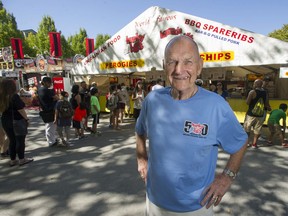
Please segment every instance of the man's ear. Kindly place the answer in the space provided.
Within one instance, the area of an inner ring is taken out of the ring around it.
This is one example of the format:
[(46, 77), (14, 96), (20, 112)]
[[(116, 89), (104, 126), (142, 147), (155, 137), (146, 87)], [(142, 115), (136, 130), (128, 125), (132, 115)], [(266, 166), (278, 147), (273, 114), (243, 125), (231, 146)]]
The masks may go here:
[(200, 61), (199, 59), (198, 63), (197, 76), (200, 76), (201, 73), (203, 68), (203, 60), (200, 56)]

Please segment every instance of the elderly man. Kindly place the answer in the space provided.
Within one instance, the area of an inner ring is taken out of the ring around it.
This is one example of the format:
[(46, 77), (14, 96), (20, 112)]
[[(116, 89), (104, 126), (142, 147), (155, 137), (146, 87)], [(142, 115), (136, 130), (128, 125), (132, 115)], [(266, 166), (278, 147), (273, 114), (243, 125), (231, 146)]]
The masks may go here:
[[(247, 135), (237, 120), (229, 105), (222, 97), (195, 84), (195, 80), (201, 73), (203, 62), (200, 57), (197, 44), (191, 38), (184, 36), (175, 36), (167, 45), (164, 52), (165, 58), (164, 64), (167, 77), (172, 86), (150, 92), (145, 100), (138, 120), (136, 124), (136, 136), (138, 171), (145, 183), (147, 190), (146, 215), (153, 216), (179, 215), (183, 216), (202, 215), (213, 215), (212, 205), (217, 206), (231, 185), (237, 174), (247, 146)], [(215, 176), (215, 172), (218, 152), (219, 147), (231, 155), (222, 173)], [(146, 138), (149, 138), (149, 153), (146, 147)]]

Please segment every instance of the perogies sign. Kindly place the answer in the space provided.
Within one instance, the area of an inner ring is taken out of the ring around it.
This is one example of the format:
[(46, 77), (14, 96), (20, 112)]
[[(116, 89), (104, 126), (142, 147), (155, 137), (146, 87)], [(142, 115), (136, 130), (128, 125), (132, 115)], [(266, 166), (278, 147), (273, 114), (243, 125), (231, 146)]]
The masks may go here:
[(139, 59), (135, 60), (128, 60), (118, 61), (108, 62), (104, 62), (100, 64), (100, 69), (102, 70), (118, 68), (129, 68), (142, 67), (146, 64), (145, 63), (144, 59)]

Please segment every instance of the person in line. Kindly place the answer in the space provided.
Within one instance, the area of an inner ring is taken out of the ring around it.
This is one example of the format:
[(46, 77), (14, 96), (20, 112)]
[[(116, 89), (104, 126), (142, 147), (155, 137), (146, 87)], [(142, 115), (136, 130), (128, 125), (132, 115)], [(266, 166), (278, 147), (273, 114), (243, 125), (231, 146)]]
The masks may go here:
[(9, 149), (8, 151), (9, 144), (9, 140), (3, 128), (1, 118), (2, 114), (0, 112), (0, 147), (1, 159), (9, 158)]
[(71, 95), (70, 102), (72, 106), (72, 107), (74, 110), (79, 106), (81, 101), (81, 97), (79, 92), (80, 86), (76, 84), (75, 83), (72, 87), (71, 92), (72, 94)]
[(38, 91), (38, 95), (40, 106), (42, 110), (47, 112), (51, 112), (53, 116), (50, 122), (45, 123), (45, 134), (49, 147), (52, 147), (57, 145), (56, 132), (56, 124), (54, 124), (54, 110), (57, 100), (59, 99), (54, 90), (52, 87), (52, 79), (49, 77), (43, 77), (41, 84), (42, 84)]
[(91, 132), (91, 128), (88, 127), (88, 118), (90, 115), (90, 97), (91, 97), (89, 89), (85, 81), (83, 81), (80, 83), (80, 87), (81, 87), (79, 92), (81, 97), (81, 101), (82, 101), (86, 104), (87, 118), (85, 118), (84, 126), (84, 130), (90, 132)]
[(128, 117), (129, 119), (131, 110), (130, 101), (130, 96), (128, 92), (127, 87), (124, 83), (121, 83), (121, 90), (123, 93), (125, 100), (125, 105), (124, 114), (127, 119)]
[[(271, 111), (271, 108), (269, 100), (269, 94), (268, 87), (270, 79), (269, 77), (264, 77), (262, 85), (262, 89), (266, 92), (266, 97), (267, 103), (265, 104), (267, 104), (264, 108), (264, 112), (262, 120), (262, 124), (264, 124), (265, 121), (267, 116), (267, 113)], [(257, 139), (263, 141), (267, 141), (261, 134), (260, 137)]]
[[(188, 36), (174, 36), (166, 46), (164, 53), (164, 66), (166, 74), (171, 86), (149, 93), (143, 103), (141, 112), (136, 124), (136, 145), (138, 168), (138, 172), (146, 184), (147, 198), (146, 215), (164, 216), (169, 215), (194, 215), (209, 216), (213, 215), (212, 205), (217, 206), (230, 187), (237, 174), (247, 146), (247, 135), (227, 102), (216, 94), (196, 85), (195, 80), (201, 73), (203, 62), (200, 56), (197, 44)], [(230, 155), (224, 170), (215, 176), (218, 148), (221, 148)], [(149, 139), (149, 153), (146, 146), (146, 139)]]
[(144, 100), (145, 96), (145, 92), (143, 88), (143, 84), (141, 80), (138, 80), (136, 84), (135, 89), (132, 95), (132, 100), (134, 103), (133, 116), (136, 122), (138, 118), (139, 117), (142, 106), (142, 104)]
[[(80, 105), (81, 101), (81, 97), (79, 92), (80, 88), (80, 86), (76, 84), (75, 83), (72, 87), (71, 92), (71, 96), (70, 100), (69, 100), (72, 107), (74, 111), (74, 115), (75, 113), (75, 109)], [(77, 139), (78, 135), (78, 131), (76, 127), (75, 129), (75, 136)]]
[(117, 86), (113, 84), (110, 86), (109, 93), (107, 96), (107, 99), (106, 108), (110, 110), (110, 123), (109, 127), (114, 129), (116, 130), (120, 130), (118, 119), (119, 117), (119, 110), (118, 105), (119, 99), (117, 90)]
[(97, 131), (97, 125), (99, 122), (99, 115), (98, 115), (100, 112), (100, 105), (97, 96), (96, 96), (98, 92), (97, 88), (92, 88), (90, 92), (91, 95), (90, 100), (91, 108), (90, 108), (92, 116), (93, 121), (92, 124), (91, 134), (98, 135), (100, 135), (100, 133), (101, 132)]
[(74, 110), (73, 121), (73, 128), (75, 128), (76, 134), (78, 138), (79, 139), (83, 139), (85, 137), (84, 134), (84, 128), (83, 121), (84, 123), (86, 116), (87, 118), (86, 104), (84, 102), (80, 102), (79, 106)]
[[(35, 160), (33, 158), (25, 157), (25, 143), (26, 135), (16, 135), (13, 129), (13, 120), (18, 120), (25, 119), (28, 125), (29, 120), (25, 110), (25, 103), (21, 100), (19, 95), (17, 93), (15, 81), (8, 79), (4, 79), (0, 84), (0, 111), (2, 114), (1, 120), (3, 128), (8, 137), (9, 141), (9, 150), (10, 160), (9, 165), (12, 166), (18, 165), (21, 166), (31, 162)], [(19, 162), (15, 157), (18, 156)]]
[(160, 78), (156, 80), (156, 85), (152, 86), (152, 91), (158, 89), (164, 88), (164, 81)]
[(117, 92), (119, 100), (118, 102), (119, 116), (120, 123), (123, 123), (125, 108), (128, 92), (123, 89), (122, 88), (121, 84), (120, 84), (118, 85), (117, 86)]
[(219, 94), (220, 95), (227, 101), (227, 97), (229, 96), (227, 91), (225, 90), (224, 89), (223, 84), (221, 82), (217, 82), (216, 87), (215, 93)]
[[(68, 92), (64, 91), (63, 90), (60, 94), (60, 100), (58, 100), (55, 106), (55, 109), (54, 124), (58, 125), (57, 126), (57, 131), (60, 138), (62, 142), (62, 145), (68, 147), (69, 145), (70, 133), (70, 129), (73, 115), (73, 111), (72, 106), (68, 100), (69, 95)], [(63, 131), (64, 129), (64, 133), (63, 135)], [(64, 139), (64, 135), (65, 133), (65, 137)]]
[(211, 83), (209, 86), (209, 90), (213, 92), (215, 92), (216, 88), (215, 84)]
[[(272, 141), (275, 136), (277, 138), (281, 141), (282, 147), (288, 148), (288, 144), (286, 143), (284, 143), (285, 132), (286, 128), (286, 118), (287, 104), (282, 103), (282, 104), (279, 105), (279, 109), (272, 110), (268, 119), (268, 126), (270, 133), (270, 135), (268, 141), (268, 145), (273, 145), (273, 143)], [(282, 118), (282, 126), (281, 128), (280, 121)]]
[(90, 87), (90, 91), (94, 88), (98, 89), (97, 83), (96, 82), (92, 82)]
[(156, 85), (156, 81), (154, 80), (153, 80), (148, 84), (147, 89), (147, 94), (152, 91), (153, 86)]
[[(251, 132), (251, 128), (253, 127), (254, 137), (253, 135), (252, 148), (257, 149), (258, 147), (257, 143), (259, 136), (260, 138), (261, 130), (263, 125), (264, 107), (267, 106), (267, 95), (265, 91), (263, 90), (262, 85), (263, 83), (261, 79), (256, 79), (253, 84), (253, 89), (249, 91), (248, 95), (246, 99), (246, 104), (249, 106), (246, 115), (243, 126), (249, 138)], [(249, 148), (251, 145), (249, 144), (248, 145)]]

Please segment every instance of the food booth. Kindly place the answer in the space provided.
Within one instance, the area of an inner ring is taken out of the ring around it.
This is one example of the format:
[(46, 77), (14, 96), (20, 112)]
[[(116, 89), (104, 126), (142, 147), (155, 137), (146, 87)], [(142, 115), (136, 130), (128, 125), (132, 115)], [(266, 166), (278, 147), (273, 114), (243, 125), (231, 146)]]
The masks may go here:
[[(119, 84), (124, 80), (128, 85), (132, 83), (133, 75), (140, 76), (147, 82), (161, 78), (167, 81), (163, 69), (163, 64), (164, 50), (166, 45), (171, 38), (177, 35), (186, 35), (194, 39), (198, 44), (201, 57), (204, 61), (204, 67), (200, 78), (204, 81), (204, 88), (208, 88), (209, 84), (214, 82), (221, 81), (229, 92), (231, 96), (228, 101), (235, 113), (239, 121), (243, 122), (247, 106), (245, 102), (247, 92), (251, 89), (253, 81), (257, 78), (269, 77), (269, 89), (270, 103), (273, 109), (277, 108), (281, 102), (288, 103), (288, 79), (288, 75), (280, 77), (280, 70), (288, 67), (288, 43), (256, 33), (187, 14), (158, 7), (151, 7), (145, 11), (114, 35), (100, 47), (86, 57), (72, 68), (71, 74), (74, 79), (81, 77), (80, 79), (89, 78), (89, 82), (100, 77), (118, 77)], [(106, 106), (101, 103), (101, 107)]]

